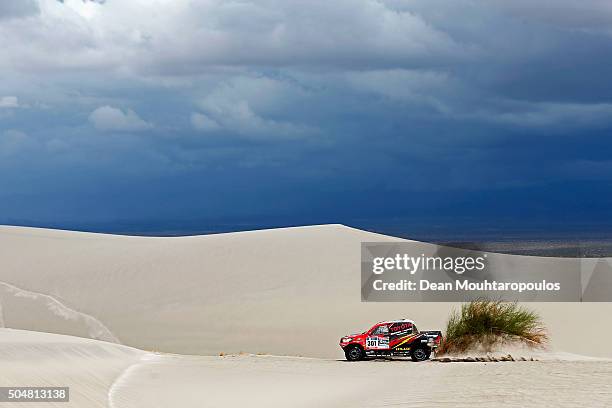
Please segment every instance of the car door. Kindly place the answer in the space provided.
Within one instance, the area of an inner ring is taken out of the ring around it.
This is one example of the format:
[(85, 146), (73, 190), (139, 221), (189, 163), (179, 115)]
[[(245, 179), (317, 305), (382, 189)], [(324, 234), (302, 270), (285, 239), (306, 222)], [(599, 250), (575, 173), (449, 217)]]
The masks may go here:
[(366, 339), (366, 350), (389, 350), (389, 328), (387, 324), (382, 324), (372, 329), (372, 330)]
[(406, 351), (410, 350), (410, 344), (414, 338), (414, 325), (409, 322), (403, 322), (401, 321), (392, 323), (389, 328), (390, 346), (393, 350), (402, 351)]

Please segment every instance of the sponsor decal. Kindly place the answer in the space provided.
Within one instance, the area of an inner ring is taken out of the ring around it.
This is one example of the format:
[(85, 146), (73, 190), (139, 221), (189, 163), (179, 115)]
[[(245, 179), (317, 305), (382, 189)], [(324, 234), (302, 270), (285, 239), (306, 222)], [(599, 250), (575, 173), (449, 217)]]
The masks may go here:
[(398, 334), (395, 332), (407, 331), (408, 329), (412, 330), (412, 324), (410, 323), (401, 323), (397, 324), (398, 323), (391, 325), (390, 330), (392, 334)]
[(418, 335), (409, 335), (399, 339), (398, 338), (398, 342), (397, 346), (404, 344), (409, 341), (415, 338)]
[(366, 340), (366, 348), (369, 349), (388, 349), (389, 347), (389, 339), (385, 337), (368, 337)]

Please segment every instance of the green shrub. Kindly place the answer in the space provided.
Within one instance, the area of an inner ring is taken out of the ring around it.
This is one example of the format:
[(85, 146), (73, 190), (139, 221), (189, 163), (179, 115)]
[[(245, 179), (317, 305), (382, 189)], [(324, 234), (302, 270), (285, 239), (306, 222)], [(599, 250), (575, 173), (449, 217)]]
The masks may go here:
[(497, 345), (509, 342), (518, 342), (533, 347), (541, 347), (549, 340), (538, 314), (514, 303), (507, 303), (485, 299), (480, 299), (462, 305), (459, 312), (453, 311), (448, 320), (444, 339), (438, 353), (461, 353), (469, 350), (482, 349), (489, 352)]

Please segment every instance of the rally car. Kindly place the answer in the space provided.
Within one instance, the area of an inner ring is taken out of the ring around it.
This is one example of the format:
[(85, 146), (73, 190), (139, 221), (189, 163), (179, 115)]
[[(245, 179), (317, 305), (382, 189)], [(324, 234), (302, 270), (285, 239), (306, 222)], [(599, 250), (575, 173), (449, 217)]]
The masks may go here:
[(367, 331), (359, 334), (342, 337), (340, 341), (340, 347), (344, 350), (347, 361), (355, 361), (362, 360), (368, 357), (410, 357), (414, 361), (423, 361), (429, 359), (430, 355), (440, 344), (442, 337), (441, 331), (429, 331), (419, 332), (413, 321), (406, 319), (378, 322)]

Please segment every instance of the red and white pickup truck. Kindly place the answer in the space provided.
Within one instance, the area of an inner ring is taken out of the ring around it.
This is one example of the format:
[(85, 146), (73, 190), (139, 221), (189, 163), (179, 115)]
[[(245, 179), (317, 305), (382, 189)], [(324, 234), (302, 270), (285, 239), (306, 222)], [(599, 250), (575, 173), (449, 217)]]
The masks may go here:
[(377, 323), (368, 330), (362, 333), (341, 337), (340, 346), (343, 350), (348, 361), (355, 361), (362, 360), (368, 357), (391, 357), (395, 356), (410, 357), (414, 361), (423, 361), (429, 359), (431, 354), (440, 344), (442, 337), (441, 331), (419, 331), (412, 320), (402, 319)]

